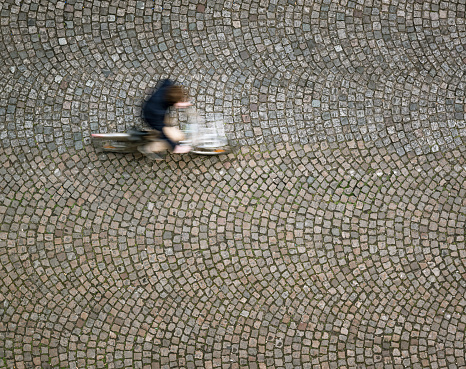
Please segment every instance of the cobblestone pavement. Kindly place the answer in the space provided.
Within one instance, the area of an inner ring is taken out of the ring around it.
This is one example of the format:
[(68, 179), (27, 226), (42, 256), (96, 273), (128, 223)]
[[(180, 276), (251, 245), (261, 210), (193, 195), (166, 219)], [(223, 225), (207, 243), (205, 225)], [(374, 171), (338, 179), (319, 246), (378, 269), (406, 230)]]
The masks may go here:
[[(466, 218), (465, 78), (466, 62), (465, 0), (379, 0), (109, 1), (3, 0), (0, 6), (0, 368), (465, 368), (466, 288), (465, 222)], [(137, 123), (142, 99), (160, 78), (173, 77), (188, 87), (199, 110), (209, 120), (224, 119), (228, 136), (241, 144), (238, 152), (216, 157), (168, 155), (167, 161), (154, 163), (139, 155), (98, 154), (89, 142), (90, 132), (123, 131)]]

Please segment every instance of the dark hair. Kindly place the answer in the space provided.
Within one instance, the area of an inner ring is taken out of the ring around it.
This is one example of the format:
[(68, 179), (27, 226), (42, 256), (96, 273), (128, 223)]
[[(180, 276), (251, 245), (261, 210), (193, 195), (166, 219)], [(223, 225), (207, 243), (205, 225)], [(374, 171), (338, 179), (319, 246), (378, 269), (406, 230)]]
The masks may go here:
[(182, 86), (176, 85), (172, 85), (167, 88), (166, 98), (169, 103), (172, 104), (183, 101), (187, 95), (185, 91)]

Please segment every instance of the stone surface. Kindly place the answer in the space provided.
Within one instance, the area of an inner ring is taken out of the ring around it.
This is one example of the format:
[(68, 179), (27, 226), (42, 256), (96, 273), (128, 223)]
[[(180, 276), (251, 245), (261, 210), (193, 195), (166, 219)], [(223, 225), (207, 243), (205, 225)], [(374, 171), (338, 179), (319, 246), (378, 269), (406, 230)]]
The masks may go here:
[[(1, 1), (0, 13), (0, 368), (465, 368), (466, 211), (465, 84), (466, 56), (465, 1), (372, 0), (260, 1), (44, 1)], [(241, 146), (235, 153), (214, 157), (168, 155), (164, 162), (152, 162), (140, 155), (100, 154), (90, 143), (90, 133), (120, 131), (139, 124), (141, 102), (161, 78), (171, 77), (188, 87), (196, 107), (207, 120), (224, 120), (227, 135)]]

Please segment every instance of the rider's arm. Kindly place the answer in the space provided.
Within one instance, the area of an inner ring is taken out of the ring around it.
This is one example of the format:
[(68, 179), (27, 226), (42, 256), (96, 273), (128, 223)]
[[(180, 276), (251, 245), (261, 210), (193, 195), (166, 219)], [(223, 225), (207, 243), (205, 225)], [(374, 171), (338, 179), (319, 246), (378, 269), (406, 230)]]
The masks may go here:
[(191, 102), (179, 102), (172, 105), (176, 108), (186, 108), (193, 105), (192, 104)]

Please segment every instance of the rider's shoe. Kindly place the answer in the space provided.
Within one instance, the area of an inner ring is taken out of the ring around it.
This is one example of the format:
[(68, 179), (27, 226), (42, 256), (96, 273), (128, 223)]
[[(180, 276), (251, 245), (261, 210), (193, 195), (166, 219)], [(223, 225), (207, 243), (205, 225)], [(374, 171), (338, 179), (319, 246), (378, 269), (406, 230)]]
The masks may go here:
[(148, 149), (147, 145), (143, 145), (138, 147), (138, 151), (151, 160), (155, 160), (158, 161), (163, 160), (165, 159), (165, 155), (153, 152)]
[(173, 153), (176, 154), (181, 154), (190, 152), (192, 148), (190, 146), (186, 145), (178, 145), (174, 148)]
[(165, 155), (156, 153), (151, 153), (144, 156), (148, 157), (151, 160), (160, 161), (165, 160)]
[(140, 145), (142, 146), (138, 146), (137, 149), (141, 154), (146, 155), (152, 152), (148, 150), (147, 145)]

